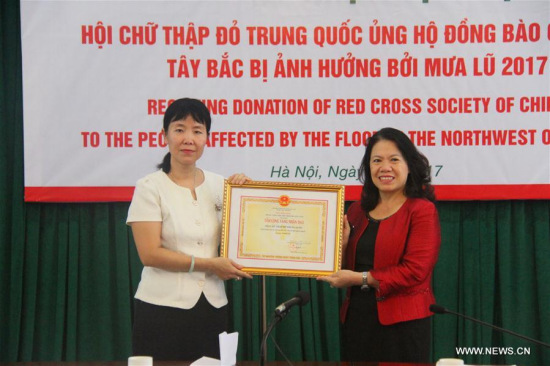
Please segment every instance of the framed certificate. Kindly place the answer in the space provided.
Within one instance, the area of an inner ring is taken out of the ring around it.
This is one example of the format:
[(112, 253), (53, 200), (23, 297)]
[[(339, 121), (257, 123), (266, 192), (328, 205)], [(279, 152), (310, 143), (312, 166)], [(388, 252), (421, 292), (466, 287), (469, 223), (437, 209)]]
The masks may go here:
[(222, 222), (221, 256), (231, 259), (246, 267), (242, 269), (248, 273), (264, 275), (313, 277), (332, 274), (341, 268), (341, 246), (343, 231), (344, 199), (344, 185), (292, 183), (284, 183), (255, 181), (241, 185), (234, 185), (225, 181), (224, 206)]

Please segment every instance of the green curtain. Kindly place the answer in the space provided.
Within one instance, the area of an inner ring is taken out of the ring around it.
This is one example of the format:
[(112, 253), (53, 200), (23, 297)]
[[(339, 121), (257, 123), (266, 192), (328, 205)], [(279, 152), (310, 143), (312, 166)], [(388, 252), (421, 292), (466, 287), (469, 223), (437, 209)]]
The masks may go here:
[[(130, 232), (125, 223), (128, 203), (62, 204), (23, 203), (23, 139), (22, 88), (19, 11), (19, 0), (3, 0), (0, 4), (0, 168), (0, 300), (0, 362), (31, 361), (97, 361), (122, 360), (129, 356), (132, 318), (132, 298), (139, 280), (141, 267)], [(439, 260), (434, 275), (434, 289), (439, 303), (451, 309), (550, 343), (550, 201), (504, 201), (500, 202), (442, 202), (438, 204), (441, 220), (443, 241)], [(269, 316), (275, 307), (302, 289), (311, 293), (311, 304), (293, 310), (272, 332), (273, 338), (291, 360), (336, 361), (340, 355), (338, 310), (343, 298), (343, 291), (333, 289), (312, 279), (267, 277), (256, 276), (252, 281), (227, 282), (232, 329), (240, 333), (238, 356), (239, 360), (258, 360), (262, 331), (262, 307), (266, 308)], [(443, 357), (461, 357), (468, 363), (500, 363), (530, 365), (550, 364), (550, 351), (510, 336), (501, 334), (451, 315), (439, 315), (434, 318), (433, 360)], [(457, 347), (466, 347), (473, 353), (475, 347), (483, 347), (481, 355), (457, 355)], [(282, 360), (273, 343), (268, 341), (268, 360)], [(530, 355), (510, 355), (524, 348)]]
[[(434, 289), (438, 303), (452, 310), (548, 343), (550, 339), (550, 203), (546, 201), (504, 201), (500, 202), (447, 202), (438, 204), (442, 229), (442, 247), (434, 275)], [(550, 350), (476, 324), (451, 315), (446, 314), (436, 316), (434, 323), (434, 359), (455, 354), (455, 347), (484, 348), (483, 355), (461, 357), (470, 363), (487, 364), (491, 363), (506, 364), (550, 365)], [(486, 348), (492, 348), (493, 355), (489, 355)], [(530, 355), (518, 355), (529, 351)]]

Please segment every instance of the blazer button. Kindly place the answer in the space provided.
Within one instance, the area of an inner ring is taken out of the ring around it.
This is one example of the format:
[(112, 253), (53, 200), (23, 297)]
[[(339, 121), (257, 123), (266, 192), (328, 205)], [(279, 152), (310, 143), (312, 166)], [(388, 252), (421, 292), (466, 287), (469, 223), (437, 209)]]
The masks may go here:
[(203, 245), (203, 241), (199, 241), (198, 240), (197, 245), (202, 246)]
[(199, 226), (201, 225), (201, 221), (197, 219), (196, 221), (195, 219), (195, 223), (198, 227)]
[(203, 280), (202, 280), (198, 281), (199, 288), (200, 286), (201, 288), (204, 287), (205, 283), (205, 281)]

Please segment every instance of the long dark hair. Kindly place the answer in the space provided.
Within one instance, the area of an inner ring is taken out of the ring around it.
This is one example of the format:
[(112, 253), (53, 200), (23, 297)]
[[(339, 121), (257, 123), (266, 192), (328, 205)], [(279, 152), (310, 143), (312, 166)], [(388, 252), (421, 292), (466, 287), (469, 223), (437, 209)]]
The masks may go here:
[[(186, 119), (189, 115), (198, 123), (205, 125), (208, 134), (209, 134), (211, 125), (211, 116), (208, 109), (200, 100), (189, 98), (182, 98), (174, 101), (167, 107), (163, 120), (163, 127), (166, 134), (169, 128), (170, 123)], [(157, 165), (157, 168), (162, 169), (167, 175), (171, 169), (171, 155), (169, 151), (164, 157), (161, 163)]]
[(387, 127), (380, 130), (370, 137), (366, 143), (366, 149), (359, 170), (359, 177), (363, 183), (363, 187), (361, 197), (361, 206), (367, 212), (373, 210), (379, 202), (380, 194), (372, 179), (370, 172), (370, 164), (371, 156), (374, 145), (382, 140), (386, 140), (394, 142), (401, 153), (407, 164), (409, 171), (404, 191), (406, 196), (412, 198), (425, 198), (433, 202), (435, 201), (434, 187), (431, 184), (431, 171), (429, 161), (415, 146), (405, 133), (399, 130)]

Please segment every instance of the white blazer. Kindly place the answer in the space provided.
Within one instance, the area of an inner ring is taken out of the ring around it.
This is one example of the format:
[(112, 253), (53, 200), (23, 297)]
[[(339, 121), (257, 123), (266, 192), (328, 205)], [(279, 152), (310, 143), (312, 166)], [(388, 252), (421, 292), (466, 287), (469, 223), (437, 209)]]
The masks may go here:
[[(193, 199), (191, 191), (174, 183), (163, 171), (158, 171), (138, 180), (126, 223), (150, 221), (162, 221), (161, 244), (165, 248), (197, 257), (210, 258), (218, 256), (221, 233), (221, 212), (223, 201), (224, 177), (204, 170), (205, 182), (196, 188), (197, 201)], [(172, 272), (145, 266), (135, 297), (140, 300), (152, 304), (187, 309), (193, 308), (203, 293), (210, 304), (218, 309), (228, 303), (223, 281), (213, 274), (201, 272)]]

